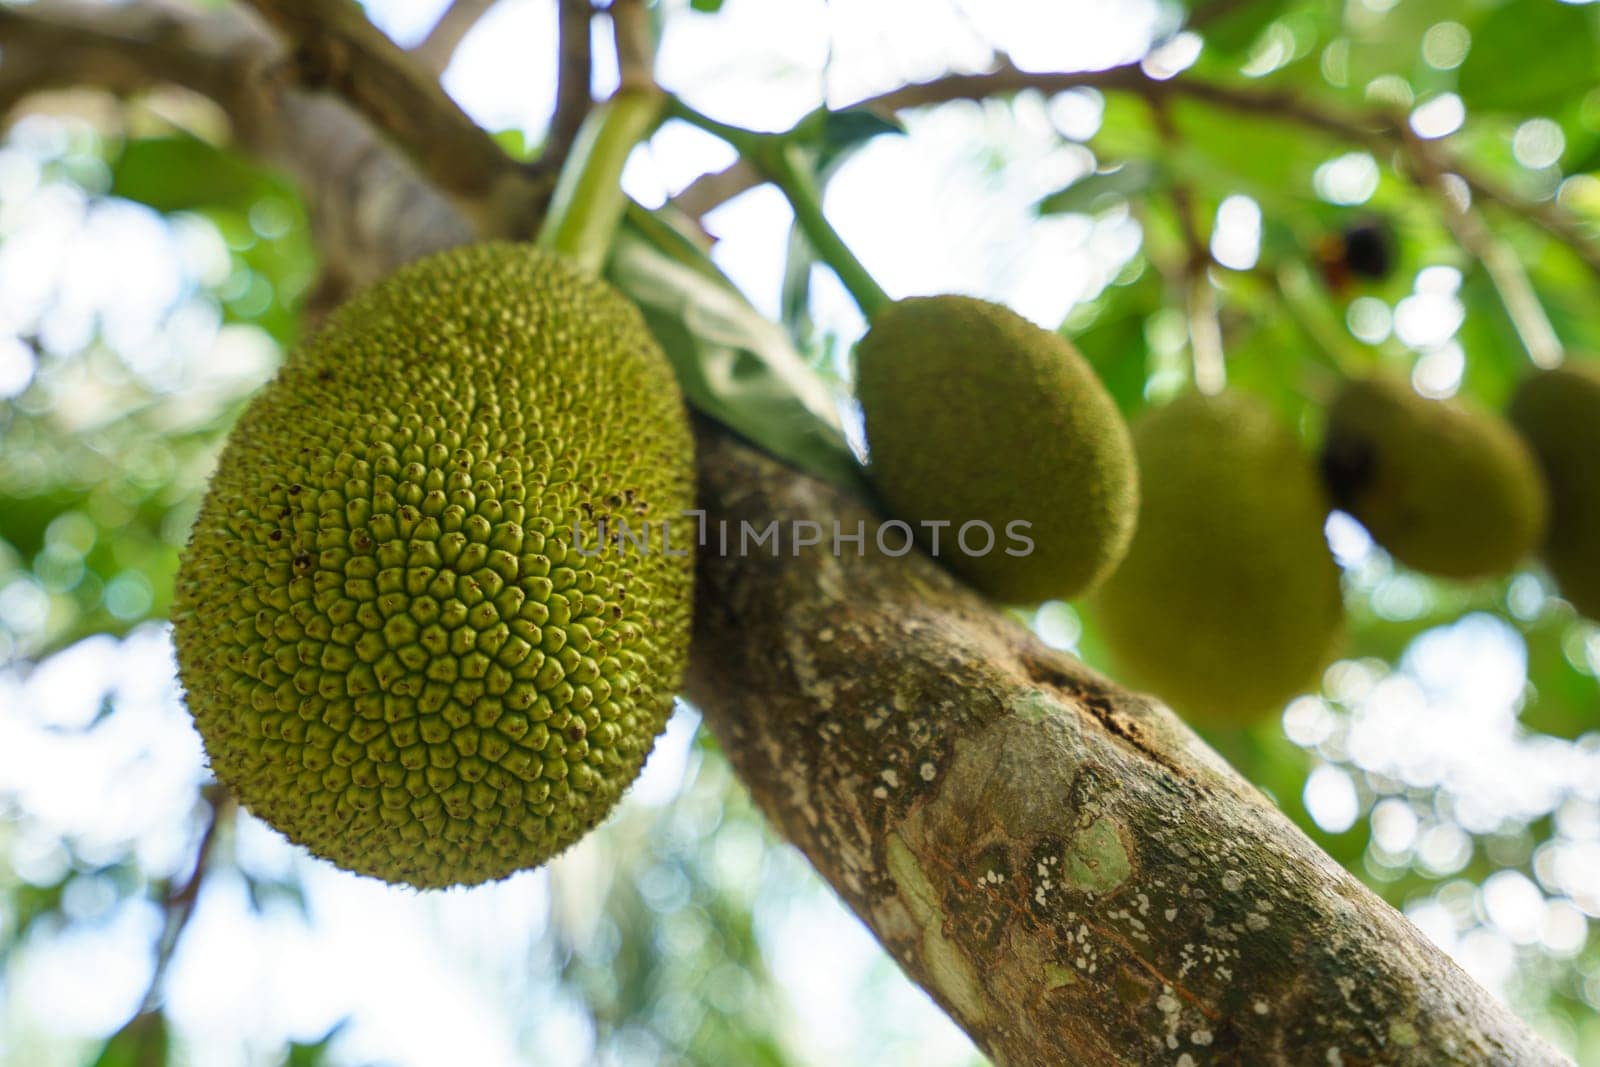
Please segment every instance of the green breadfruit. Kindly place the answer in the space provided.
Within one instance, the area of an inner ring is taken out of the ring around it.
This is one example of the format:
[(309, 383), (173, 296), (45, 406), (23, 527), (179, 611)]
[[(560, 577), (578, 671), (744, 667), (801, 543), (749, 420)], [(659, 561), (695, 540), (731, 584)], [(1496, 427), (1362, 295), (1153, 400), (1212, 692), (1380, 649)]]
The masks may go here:
[[(962, 296), (945, 295), (899, 301), (877, 315), (858, 349), (858, 393), (864, 416), (872, 479), (891, 513), (912, 524), (950, 522), (949, 528), (920, 527), (926, 545), (929, 532), (941, 532), (936, 554), (976, 587), (997, 600), (1022, 603), (1075, 596), (1104, 578), (1127, 550), (1137, 507), (1137, 476), (1127, 429), (1115, 405), (1085, 360), (1065, 338), (1040, 328), (1000, 305)], [(962, 552), (960, 530), (967, 523), (986, 523), (995, 538), (989, 550), (983, 528), (974, 526)], [(1007, 535), (1018, 521), (1032, 526), (1014, 528), (1034, 546)]]
[(1543, 531), (1547, 508), (1543, 480), (1532, 452), (1510, 425), (1491, 413), (1461, 401), (1424, 399), (1403, 380), (1363, 379), (1345, 384), (1329, 410), (1321, 469), (1335, 504), (1361, 521), (1375, 540), (1399, 561), (1418, 570), (1447, 577), (1472, 578), (1507, 573), (1536, 548)]
[(1569, 362), (1561, 368), (1535, 374), (1522, 382), (1510, 406), (1510, 419), (1532, 445), (1542, 468), (1549, 489), (1550, 515), (1541, 555), (1562, 593), (1583, 615), (1600, 621), (1600, 364)]
[[(254, 813), (310, 851), (352, 871), (422, 887), (478, 883), (543, 863), (600, 821), (635, 777), (666, 719), (686, 660), (691, 610), (691, 532), (674, 528), (670, 555), (660, 546), (659, 524), (693, 505), (692, 439), (673, 373), (633, 307), (615, 290), (532, 246), (487, 243), (441, 253), (407, 267), (339, 310), (251, 403), (227, 442), (179, 569), (174, 625), (181, 679), (216, 776)], [(600, 520), (639, 536), (651, 522), (651, 547), (600, 550)]]
[(1294, 433), (1257, 399), (1232, 393), (1211, 397), (1192, 393), (1140, 417), (1132, 431), (1141, 473), (1141, 502), (1137, 531), (1127, 557), (1092, 600), (1094, 616), (1113, 659), (1129, 683), (1147, 688), (1202, 725), (1240, 726), (1278, 709), (1290, 697), (1312, 684), (1333, 653), (1343, 628), (1339, 572), (1323, 536), (1328, 507), (1313, 465)]

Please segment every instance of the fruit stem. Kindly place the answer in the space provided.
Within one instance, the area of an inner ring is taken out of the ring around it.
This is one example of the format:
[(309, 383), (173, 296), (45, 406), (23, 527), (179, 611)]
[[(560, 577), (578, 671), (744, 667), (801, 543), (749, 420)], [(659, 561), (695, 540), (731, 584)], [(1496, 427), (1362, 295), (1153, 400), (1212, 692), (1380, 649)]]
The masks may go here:
[(768, 134), (736, 127), (704, 115), (675, 97), (668, 104), (669, 115), (719, 137), (737, 150), (785, 195), (794, 213), (796, 223), (813, 246), (820, 259), (831, 268), (869, 320), (892, 301), (826, 218), (815, 177), (799, 158), (799, 145), (793, 142), (797, 131), (780, 134)]
[(581, 127), (552, 194), (550, 207), (535, 241), (539, 247), (565, 255), (595, 275), (601, 273), (628, 202), (621, 186), (621, 174), (634, 147), (654, 130), (662, 117), (663, 99), (660, 93), (647, 88), (625, 87), (591, 112)]
[(1193, 371), (1196, 388), (1204, 395), (1217, 395), (1226, 387), (1226, 374), (1222, 335), (1217, 306), (1215, 290), (1204, 269), (1194, 272), (1189, 281), (1187, 309)]

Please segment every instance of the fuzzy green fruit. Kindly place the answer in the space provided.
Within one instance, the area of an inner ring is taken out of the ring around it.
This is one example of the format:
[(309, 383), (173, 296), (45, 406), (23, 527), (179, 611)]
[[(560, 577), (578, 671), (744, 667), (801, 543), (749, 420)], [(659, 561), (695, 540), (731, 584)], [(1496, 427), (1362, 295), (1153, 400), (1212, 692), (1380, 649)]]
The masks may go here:
[[(635, 777), (666, 719), (687, 657), (691, 604), (691, 560), (659, 549), (595, 552), (600, 518), (658, 523), (693, 505), (692, 439), (673, 374), (635, 309), (615, 290), (530, 245), (486, 244), (447, 251), (409, 266), (341, 308), (248, 407), (226, 445), (179, 569), (174, 624), (181, 680), (216, 776), (255, 814), (314, 853), (352, 871), (423, 888), (482, 882), (542, 863), (600, 821)], [(676, 554), (692, 544), (691, 531), (674, 528)]]
[(1277, 710), (1288, 698), (1312, 685), (1334, 652), (1342, 627), (1341, 581), (1323, 534), (1328, 507), (1314, 467), (1295, 435), (1260, 400), (1229, 392), (1212, 398), (1191, 393), (1138, 419), (1133, 434), (1141, 475), (1141, 502), (1137, 531), (1126, 559), (1091, 601), (1102, 636), (1126, 682), (1151, 690), (1200, 725), (1241, 726)]
[[(1065, 338), (1039, 328), (1003, 306), (964, 296), (943, 295), (898, 301), (877, 315), (858, 349), (858, 394), (864, 414), (872, 480), (891, 513), (928, 536), (924, 523), (949, 522), (938, 542), (938, 556), (980, 591), (1004, 602), (1025, 603), (1076, 596), (1102, 579), (1123, 556), (1132, 534), (1139, 492), (1128, 431), (1113, 402), (1085, 360)], [(982, 528), (975, 526), (963, 552), (959, 532), (968, 523), (985, 523), (995, 538), (987, 553)], [(1006, 533), (1014, 522), (1032, 543), (1032, 551)]]
[(1535, 374), (1522, 383), (1510, 404), (1510, 420), (1532, 445), (1545, 475), (1550, 499), (1550, 517), (1541, 554), (1562, 593), (1582, 614), (1600, 621), (1600, 363), (1569, 362), (1561, 368)]
[(1547, 508), (1543, 479), (1530, 448), (1505, 421), (1465, 401), (1424, 399), (1402, 380), (1366, 379), (1346, 382), (1329, 411), (1321, 469), (1335, 504), (1358, 519), (1380, 545), (1401, 562), (1420, 571), (1451, 578), (1477, 578), (1507, 573), (1536, 548), (1544, 529)]

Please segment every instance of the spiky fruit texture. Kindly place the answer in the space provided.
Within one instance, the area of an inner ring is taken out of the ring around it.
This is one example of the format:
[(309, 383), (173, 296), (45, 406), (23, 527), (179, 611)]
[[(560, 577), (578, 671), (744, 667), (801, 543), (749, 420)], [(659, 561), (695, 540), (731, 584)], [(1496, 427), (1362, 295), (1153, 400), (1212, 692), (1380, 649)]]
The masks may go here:
[(1128, 555), (1091, 602), (1103, 639), (1127, 682), (1153, 691), (1200, 726), (1242, 726), (1278, 709), (1291, 696), (1312, 684), (1335, 650), (1343, 619), (1339, 574), (1323, 534), (1328, 507), (1314, 467), (1295, 435), (1259, 399), (1227, 392), (1217, 396), (1188, 395), (1142, 416), (1132, 430), (1142, 477), (1138, 529)]
[[(540, 864), (599, 822), (634, 778), (668, 715), (690, 641), (691, 560), (659, 550), (594, 553), (602, 516), (639, 530), (692, 506), (692, 439), (673, 374), (635, 309), (612, 288), (529, 246), (497, 243), (450, 250), (410, 265), (341, 308), (250, 404), (226, 444), (179, 570), (174, 621), (181, 680), (216, 776), (253, 812), (297, 843), (349, 870), (422, 888), (477, 883)], [(688, 530), (677, 530), (675, 554), (693, 542)]]
[(1531, 450), (1509, 425), (1494, 414), (1462, 401), (1423, 398), (1401, 379), (1373, 378), (1347, 381), (1329, 409), (1321, 469), (1335, 504), (1358, 519), (1381, 546), (1411, 568), (1445, 577), (1474, 578), (1506, 573), (1537, 547), (1544, 528), (1547, 507), (1544, 483)]
[[(1102, 579), (1126, 552), (1137, 507), (1137, 477), (1127, 428), (1112, 400), (1085, 360), (1065, 338), (1039, 328), (1001, 305), (963, 296), (944, 295), (898, 301), (875, 317), (858, 350), (858, 390), (870, 453), (870, 475), (893, 515), (914, 525), (949, 521), (937, 545), (940, 558), (982, 592), (1001, 601), (1023, 603), (1075, 596)], [(962, 525), (986, 522), (996, 539), (988, 552), (982, 527), (973, 528), (964, 553), (958, 540)], [(1027, 555), (1021, 541), (1007, 537), (1012, 522), (1032, 523), (1023, 533), (1035, 544)]]
[(1550, 499), (1550, 517), (1541, 554), (1562, 593), (1582, 614), (1600, 621), (1600, 363), (1570, 361), (1561, 368), (1535, 374), (1522, 382), (1510, 406), (1510, 419), (1532, 445), (1545, 475)]

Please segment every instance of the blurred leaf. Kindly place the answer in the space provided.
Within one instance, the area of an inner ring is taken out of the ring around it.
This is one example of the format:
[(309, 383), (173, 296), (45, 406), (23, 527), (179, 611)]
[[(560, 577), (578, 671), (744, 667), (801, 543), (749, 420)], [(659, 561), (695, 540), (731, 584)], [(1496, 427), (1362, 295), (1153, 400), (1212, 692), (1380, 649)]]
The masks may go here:
[(631, 211), (618, 236), (608, 268), (609, 277), (642, 311), (647, 323), (673, 363), (689, 403), (783, 460), (840, 485), (858, 485), (859, 469), (843, 438), (830, 390), (794, 347), (782, 329), (765, 319), (708, 263), (685, 262), (686, 250), (660, 231), (664, 223)]
[(313, 1042), (307, 1043), (294, 1042), (290, 1043), (284, 1062), (284, 1067), (321, 1067), (330, 1062), (328, 1054), (335, 1039), (349, 1025), (349, 1018), (338, 1021), (325, 1035)]
[(164, 1015), (157, 1011), (142, 1013), (136, 1016), (106, 1042), (98, 1055), (92, 1062), (92, 1067), (163, 1067), (169, 1060), (171, 1039), (168, 1024)]
[(1208, 47), (1230, 55), (1243, 53), (1253, 45), (1263, 30), (1289, 6), (1287, 0), (1199, 0), (1188, 5), (1191, 9), (1190, 25), (1198, 28)]
[(1563, 109), (1593, 88), (1600, 61), (1600, 47), (1597, 43), (1597, 8), (1592, 5), (1563, 3), (1558, 0), (1510, 0), (1471, 27), (1473, 44), (1459, 70), (1458, 92), (1469, 110), (1498, 110), (1532, 113)]
[(516, 127), (494, 131), (492, 136), (496, 143), (508, 154), (518, 159), (531, 160), (537, 155), (540, 143), (531, 138), (526, 130)]
[(273, 195), (292, 196), (292, 189), (284, 179), (231, 153), (190, 135), (130, 140), (112, 165), (111, 193), (165, 212), (201, 209), (222, 205), (246, 209), (263, 197)]
[(878, 136), (886, 134), (903, 134), (906, 128), (897, 118), (886, 116), (866, 108), (852, 108), (843, 110), (825, 112), (822, 137), (824, 148), (834, 152), (858, 146)]
[(1568, 173), (1590, 173), (1600, 169), (1600, 137), (1596, 137), (1589, 140), (1586, 146), (1577, 152), (1570, 144), (1568, 150), (1569, 161), (1565, 168)]
[(1057, 192), (1043, 198), (1035, 207), (1040, 214), (1091, 214), (1119, 200), (1151, 190), (1162, 183), (1163, 175), (1155, 163), (1142, 160), (1134, 160), (1122, 164), (1115, 169), (1091, 174), (1079, 179)]
[(1148, 314), (1161, 306), (1161, 286), (1153, 271), (1147, 271), (1140, 279), (1130, 285), (1110, 287), (1101, 298), (1102, 306), (1091, 325), (1073, 335), (1072, 340), (1091, 365), (1125, 416), (1130, 416), (1144, 406), (1144, 392), (1149, 370), (1145, 325)]
[(723, 5), (723, 0), (691, 0), (690, 6), (693, 10), (704, 13), (716, 13), (720, 11)]
[(244, 879), (252, 912), (263, 913), (277, 903), (287, 904), (300, 918), (309, 919), (310, 913), (304, 889), (297, 877), (275, 878), (261, 878), (242, 868), (239, 872)]

